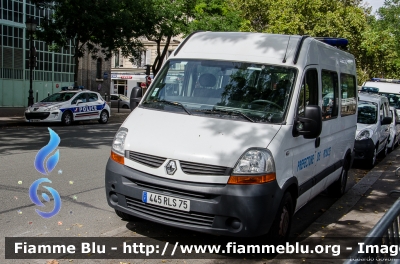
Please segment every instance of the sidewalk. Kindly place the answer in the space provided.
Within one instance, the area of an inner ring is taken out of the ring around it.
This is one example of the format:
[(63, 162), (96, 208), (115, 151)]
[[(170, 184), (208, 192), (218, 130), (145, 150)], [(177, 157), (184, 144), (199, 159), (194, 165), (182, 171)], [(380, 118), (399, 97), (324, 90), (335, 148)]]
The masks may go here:
[[(0, 128), (11, 127), (22, 126), (33, 125), (25, 121), (24, 114), (25, 108), (21, 107), (19, 108), (15, 108), (1, 107), (0, 110)], [(118, 109), (116, 108), (111, 108), (111, 115), (109, 119), (109, 123), (122, 123), (126, 118), (129, 114), (131, 112), (130, 109), (124, 109), (120, 108), (120, 112), (118, 114)]]

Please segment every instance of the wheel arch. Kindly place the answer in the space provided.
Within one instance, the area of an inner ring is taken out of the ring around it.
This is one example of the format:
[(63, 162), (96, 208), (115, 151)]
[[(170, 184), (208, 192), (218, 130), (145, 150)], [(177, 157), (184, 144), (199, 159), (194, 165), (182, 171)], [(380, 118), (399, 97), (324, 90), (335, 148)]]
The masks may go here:
[(63, 111), (62, 116), (66, 113), (70, 113), (72, 121), (74, 121), (74, 117), (73, 112), (69, 109), (65, 109), (67, 110)]
[[(297, 203), (297, 199), (299, 195), (298, 182), (297, 178), (294, 176), (293, 176), (287, 180), (284, 184), (282, 188), (283, 192), (283, 194), (287, 192), (289, 192), (291, 195), (293, 203), (294, 208), (296, 208)], [(283, 195), (282, 196), (283, 198)]]

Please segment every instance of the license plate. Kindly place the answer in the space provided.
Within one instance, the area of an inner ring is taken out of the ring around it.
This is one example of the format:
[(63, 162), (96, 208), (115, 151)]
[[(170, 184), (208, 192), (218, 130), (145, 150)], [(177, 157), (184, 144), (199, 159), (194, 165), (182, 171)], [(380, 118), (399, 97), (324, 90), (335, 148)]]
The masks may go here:
[(38, 119), (30, 119), (30, 122), (40, 122), (42, 120)]
[(143, 191), (142, 196), (142, 201), (145, 203), (157, 205), (163, 207), (165, 207), (183, 211), (190, 211), (190, 200), (181, 199), (179, 198), (162, 195), (149, 192), (145, 191)]

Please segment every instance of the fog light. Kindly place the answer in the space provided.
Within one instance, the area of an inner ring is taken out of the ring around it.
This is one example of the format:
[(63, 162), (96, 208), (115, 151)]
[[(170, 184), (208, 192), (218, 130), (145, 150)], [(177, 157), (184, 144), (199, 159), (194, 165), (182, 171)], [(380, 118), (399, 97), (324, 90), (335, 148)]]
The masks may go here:
[(110, 198), (111, 202), (117, 204), (118, 202), (118, 197), (115, 193), (111, 193), (110, 196)]
[(235, 218), (228, 218), (226, 221), (226, 225), (230, 228), (236, 230), (240, 229), (242, 225), (241, 221), (239, 219)]

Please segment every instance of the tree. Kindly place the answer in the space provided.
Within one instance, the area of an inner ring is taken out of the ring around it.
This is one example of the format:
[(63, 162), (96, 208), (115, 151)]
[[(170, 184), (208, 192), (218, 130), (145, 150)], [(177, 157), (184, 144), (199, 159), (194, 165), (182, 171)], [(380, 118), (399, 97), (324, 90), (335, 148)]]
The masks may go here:
[(245, 20), (242, 24), (241, 31), (260, 32), (284, 34), (309, 35), (315, 37), (336, 37), (347, 38), (349, 41), (348, 51), (355, 56), (357, 62), (359, 62), (360, 54), (360, 46), (363, 39), (363, 33), (367, 24), (366, 16), (367, 8), (363, 7), (360, 0), (339, 0), (335, 1), (327, 0), (230, 0), (236, 9), (241, 11)]
[[(152, 66), (152, 70), (154, 75), (158, 73), (165, 58), (171, 41), (173, 37), (185, 35), (197, 30), (228, 31), (232, 31), (239, 30), (240, 24), (242, 20), (239, 11), (233, 9), (227, 0), (148, 0), (151, 2), (153, 13), (151, 21), (149, 22), (152, 26), (145, 35), (147, 39), (156, 43), (157, 47), (155, 60)], [(161, 44), (165, 45), (161, 50)]]
[(239, 31), (243, 19), (239, 10), (235, 10), (231, 3), (225, 0), (199, 0), (195, 6), (193, 11), (191, 19), (186, 30), (186, 34), (196, 31), (200, 30), (209, 31)]
[[(156, 43), (157, 47), (156, 52), (156, 57), (152, 66), (152, 71), (155, 76), (158, 73), (165, 58), (172, 38), (181, 34), (187, 26), (188, 22), (196, 0), (148, 0), (148, 2), (151, 6), (151, 17), (149, 23), (150, 26), (144, 34), (147, 39)], [(161, 52), (161, 45), (164, 41), (164, 47)], [(135, 1), (137, 0), (130, 0)]]
[[(67, 47), (71, 44), (74, 50), (75, 67), (74, 72), (74, 81), (76, 85), (79, 65), (79, 58), (83, 57), (86, 51), (91, 54), (93, 58), (97, 57), (98, 52), (102, 53), (106, 60), (112, 56), (113, 49), (122, 48), (123, 54), (131, 54), (134, 56), (139, 56), (141, 44), (137, 39), (146, 29), (148, 22), (147, 18), (152, 14), (141, 12), (148, 9), (148, 1), (144, 0), (126, 1), (128, 0), (110, 0), (106, 1), (94, 0), (90, 1), (74, 0), (58, 0), (54, 1), (44, 0), (35, 0), (34, 2), (38, 7), (51, 9), (52, 13), (51, 17), (45, 17), (36, 34), (38, 38), (52, 45), (52, 49), (58, 49), (62, 47)], [(138, 19), (133, 20), (134, 17)]]

